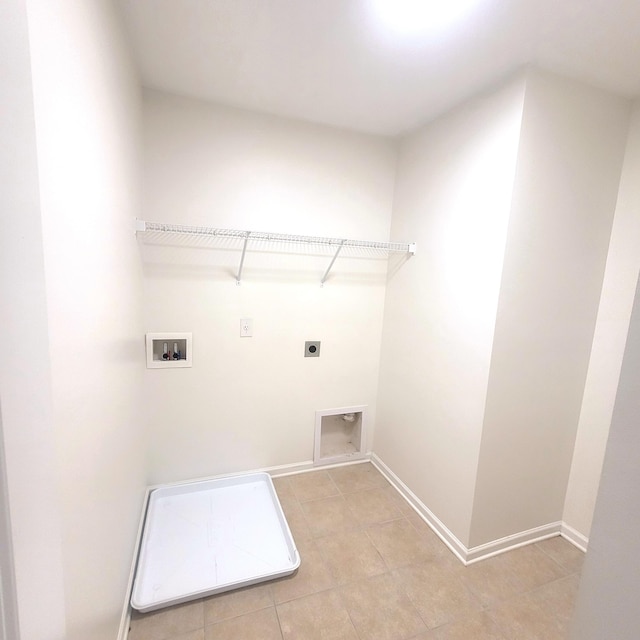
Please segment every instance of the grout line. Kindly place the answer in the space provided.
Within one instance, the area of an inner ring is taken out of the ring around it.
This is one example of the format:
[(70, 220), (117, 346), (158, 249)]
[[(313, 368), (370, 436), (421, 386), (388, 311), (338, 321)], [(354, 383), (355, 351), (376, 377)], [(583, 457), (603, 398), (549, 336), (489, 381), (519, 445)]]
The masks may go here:
[(498, 630), (505, 640), (508, 640), (509, 636), (502, 625), (491, 615), (491, 609), (488, 607), (484, 613), (488, 617)]
[(274, 601), (273, 607), (274, 607), (276, 617), (281, 637), (281, 640), (284, 640), (284, 635), (282, 627), (282, 623), (280, 619), (278, 608)]

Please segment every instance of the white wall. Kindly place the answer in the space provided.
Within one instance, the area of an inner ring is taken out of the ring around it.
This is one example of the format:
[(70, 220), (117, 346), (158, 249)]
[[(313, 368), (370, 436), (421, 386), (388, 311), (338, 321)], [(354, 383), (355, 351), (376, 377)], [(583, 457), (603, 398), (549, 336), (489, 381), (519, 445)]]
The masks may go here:
[(613, 410), (640, 264), (640, 180), (640, 105), (636, 105), (631, 122), (610, 243), (601, 297), (586, 381), (575, 447), (564, 508), (563, 521), (585, 537), (589, 536), (606, 444)]
[(145, 484), (145, 439), (141, 402), (144, 351), (141, 306), (141, 273), (139, 252), (131, 226), (138, 209), (139, 89), (113, 5), (110, 1), (28, 0), (42, 217), (56, 455), (57, 487), (59, 493), (66, 616), (66, 640), (114, 638), (118, 630)]
[(640, 596), (640, 558), (636, 549), (640, 525), (640, 514), (636, 506), (640, 503), (640, 466), (637, 461), (640, 448), (640, 431), (637, 424), (640, 407), (640, 286), (636, 291), (632, 315), (602, 472), (587, 554), (583, 570), (570, 637), (574, 640), (600, 640), (605, 637), (620, 640), (636, 640), (640, 626), (640, 610), (638, 603)]
[(501, 273), (523, 105), (524, 83), (520, 79), (487, 96), (478, 97), (402, 140), (396, 183), (392, 236), (417, 240), (419, 253), (389, 278), (385, 307), (378, 415), (374, 451), (464, 544), (468, 542), (475, 478)]
[[(317, 256), (300, 246), (301, 255), (283, 253), (283, 248), (269, 243), (247, 254), (241, 287), (233, 279), (240, 261), (240, 245), (212, 244), (208, 248), (143, 245), (145, 278), (145, 322), (147, 331), (193, 331), (193, 368), (146, 371), (147, 419), (152, 428), (149, 469), (149, 482), (163, 482), (312, 460), (315, 410), (366, 404), (375, 418), (380, 340), (387, 260), (357, 259), (344, 252), (323, 289), (318, 284), (332, 254)], [(389, 140), (249, 113), (150, 91), (145, 96), (143, 215), (147, 220), (217, 227), (388, 241), (396, 157), (395, 147)], [(303, 358), (305, 340), (322, 340), (321, 358)], [(239, 318), (253, 318), (254, 338), (239, 338)]]
[(606, 93), (562, 78), (542, 73), (529, 73), (528, 77), (517, 171), (497, 317), (483, 429), (470, 542), (474, 546), (561, 520), (570, 466), (596, 318), (628, 126), (629, 102)]
[[(3, 443), (1, 455), (5, 456), (7, 485), (2, 487), (9, 511), (2, 514), (3, 525), (10, 519), (10, 541), (3, 536), (1, 549), (4, 616), (8, 640), (17, 638), (16, 623), (20, 625), (21, 640), (62, 640), (66, 637), (61, 532), (56, 484), (47, 315), (33, 103), (26, 10), (24, 0), (7, 0), (0, 4), (0, 86), (2, 113), (0, 120), (0, 207), (0, 332), (4, 347), (0, 365), (0, 405)], [(15, 583), (10, 577), (11, 563), (15, 571)], [(14, 586), (16, 590), (14, 604), (11, 597)]]

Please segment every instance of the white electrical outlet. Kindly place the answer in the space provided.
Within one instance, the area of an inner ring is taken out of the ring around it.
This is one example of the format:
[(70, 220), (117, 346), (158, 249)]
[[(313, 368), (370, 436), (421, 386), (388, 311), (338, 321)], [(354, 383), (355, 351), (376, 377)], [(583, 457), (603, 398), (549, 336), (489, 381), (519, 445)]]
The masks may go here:
[(240, 320), (240, 337), (252, 337), (253, 333), (253, 320), (249, 318), (244, 318)]

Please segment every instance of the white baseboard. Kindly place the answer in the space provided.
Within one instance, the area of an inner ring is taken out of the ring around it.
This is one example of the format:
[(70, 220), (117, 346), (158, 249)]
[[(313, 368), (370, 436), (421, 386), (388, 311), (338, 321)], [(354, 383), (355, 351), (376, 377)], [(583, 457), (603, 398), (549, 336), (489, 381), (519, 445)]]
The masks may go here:
[(132, 563), (130, 569), (124, 604), (121, 617), (117, 640), (127, 640), (131, 616), (131, 610), (130, 603), (139, 552), (146, 513), (149, 501), (151, 489), (149, 487), (145, 493), (143, 501), (135, 543)]
[[(130, 625), (131, 617), (131, 611), (127, 601), (124, 607), (122, 612), (120, 625), (117, 637), (117, 640), (127, 640)], [(127, 590), (127, 594), (129, 594), (131, 590)]]
[(511, 535), (480, 545), (467, 549), (466, 564), (471, 564), (517, 548), (550, 538), (560, 536), (562, 522), (555, 522)]
[(573, 528), (560, 521), (551, 523), (470, 548), (466, 547), (435, 515), (398, 477), (374, 452), (371, 456), (371, 462), (386, 478), (458, 558), (463, 564), (468, 565), (517, 548), (553, 537), (561, 536), (581, 550), (586, 551), (588, 539)]
[(319, 463), (307, 462), (290, 465), (285, 465), (263, 469), (273, 477), (281, 477), (301, 473), (320, 470), (365, 463), (371, 461), (371, 453), (366, 453), (360, 457), (343, 462), (323, 463)]

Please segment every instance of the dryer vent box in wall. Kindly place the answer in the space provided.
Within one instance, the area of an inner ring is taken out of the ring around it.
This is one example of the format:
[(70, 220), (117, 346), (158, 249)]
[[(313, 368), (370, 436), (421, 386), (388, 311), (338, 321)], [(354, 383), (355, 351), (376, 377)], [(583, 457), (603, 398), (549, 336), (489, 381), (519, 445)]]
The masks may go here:
[(305, 341), (305, 350), (304, 357), (320, 357), (320, 351), (321, 341)]
[(314, 454), (314, 465), (344, 462), (365, 457), (367, 406), (353, 406), (326, 410), (316, 411)]
[(192, 333), (160, 332), (162, 333), (146, 333), (146, 352), (147, 368), (183, 368), (192, 366)]

